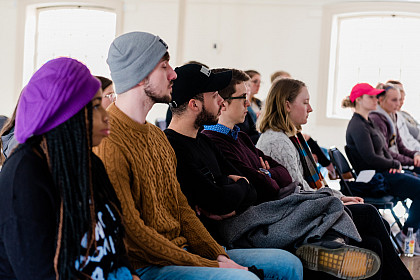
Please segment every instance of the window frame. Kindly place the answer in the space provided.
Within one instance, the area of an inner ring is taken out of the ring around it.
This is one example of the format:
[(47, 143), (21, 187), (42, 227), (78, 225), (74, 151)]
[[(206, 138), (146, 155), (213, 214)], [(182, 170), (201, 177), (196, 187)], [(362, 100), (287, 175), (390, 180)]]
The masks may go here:
[(328, 112), (333, 112), (333, 107), (336, 87), (335, 83), (335, 79), (337, 75), (336, 64), (338, 56), (337, 48), (338, 38), (338, 26), (337, 22), (341, 19), (353, 18), (363, 16), (374, 16), (388, 14), (390, 15), (413, 16), (420, 19), (420, 3), (383, 2), (372, 2), (368, 3), (354, 2), (352, 3), (347, 3), (333, 4), (324, 6), (323, 13), (321, 43), (320, 66), (319, 84), (318, 91), (324, 95), (320, 98), (318, 116), (326, 125), (344, 125), (348, 122), (348, 118), (332, 114), (330, 116)]
[[(94, 0), (74, 1), (34, 0), (19, 0), (17, 9), (18, 15), (17, 30), (18, 34), (17, 38), (15, 86), (15, 90), (16, 100), (17, 100), (21, 90), (25, 71), (25, 61), (29, 61), (33, 58), (31, 62), (32, 68), (35, 66), (35, 44), (36, 37), (35, 32), (31, 32), (30, 37), (26, 32), (26, 28), (31, 28), (37, 31), (37, 15), (39, 9), (60, 8), (76, 7), (80, 6), (89, 9), (112, 11), (116, 14), (116, 37), (123, 33), (123, 1), (119, 0)], [(29, 44), (29, 42), (33, 42), (33, 46), (25, 50), (25, 44)]]

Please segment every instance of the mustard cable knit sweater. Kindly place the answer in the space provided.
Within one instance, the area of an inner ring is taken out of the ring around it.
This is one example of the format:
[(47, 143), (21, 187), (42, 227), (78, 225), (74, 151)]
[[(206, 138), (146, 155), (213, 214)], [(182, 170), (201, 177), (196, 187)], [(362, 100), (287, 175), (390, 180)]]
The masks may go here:
[[(112, 131), (111, 135), (103, 140), (100, 146), (94, 149), (95, 153), (101, 158), (107, 170), (110, 179), (121, 202), (129, 257), (132, 264), (136, 269), (151, 265), (167, 266), (171, 265), (217, 267), (218, 263), (216, 259), (218, 255), (227, 255), (224, 250), (210, 235), (188, 204), (186, 199), (181, 190), (176, 175), (176, 156), (164, 133), (158, 128), (150, 123), (142, 124), (137, 123), (112, 104), (108, 109)], [(184, 246), (188, 246), (188, 251), (184, 250)]]

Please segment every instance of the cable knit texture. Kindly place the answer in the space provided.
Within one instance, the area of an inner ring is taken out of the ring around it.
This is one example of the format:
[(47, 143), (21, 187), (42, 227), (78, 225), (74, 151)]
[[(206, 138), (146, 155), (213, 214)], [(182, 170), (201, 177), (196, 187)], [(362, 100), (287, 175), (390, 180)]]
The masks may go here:
[[(270, 129), (262, 133), (256, 145), (257, 148), (261, 150), (264, 154), (269, 156), (285, 167), (288, 171), (294, 182), (302, 183), (304, 191), (315, 191), (309, 185), (306, 181), (303, 176), (303, 167), (297, 150), (287, 135), (282, 131), (274, 131)], [(333, 189), (333, 193), (335, 197), (341, 198), (343, 196), (341, 192)]]
[[(186, 198), (182, 193), (176, 175), (176, 156), (166, 137), (160, 129), (150, 123), (142, 124), (137, 123), (126, 115), (112, 103), (108, 108), (112, 131), (111, 135), (103, 140), (100, 146), (95, 148), (95, 152), (103, 161), (116, 192), (121, 202), (125, 227), (127, 232), (126, 238), (130, 261), (136, 269), (152, 265), (166, 266), (171, 265), (217, 267), (219, 263), (215, 260), (219, 254), (226, 255), (224, 249), (216, 243), (204, 227), (188, 204)], [(188, 251), (184, 250), (187, 245)]]

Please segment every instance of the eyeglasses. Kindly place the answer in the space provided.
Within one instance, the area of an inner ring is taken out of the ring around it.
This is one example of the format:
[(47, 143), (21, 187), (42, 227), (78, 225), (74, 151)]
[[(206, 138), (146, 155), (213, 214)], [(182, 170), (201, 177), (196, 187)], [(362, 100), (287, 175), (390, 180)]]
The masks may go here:
[(243, 95), (235, 97), (231, 97), (225, 98), (225, 100), (229, 100), (240, 99), (247, 99), (247, 95), (245, 92)]
[(113, 91), (112, 93), (107, 94), (103, 97), (108, 98), (109, 98), (111, 102), (114, 102), (116, 99), (116, 95)]

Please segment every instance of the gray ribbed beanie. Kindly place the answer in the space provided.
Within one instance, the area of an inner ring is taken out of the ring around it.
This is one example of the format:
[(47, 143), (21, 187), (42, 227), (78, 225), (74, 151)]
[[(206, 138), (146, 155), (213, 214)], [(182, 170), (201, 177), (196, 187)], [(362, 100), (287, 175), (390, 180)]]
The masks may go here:
[(117, 37), (111, 44), (108, 54), (107, 62), (110, 68), (111, 74), (115, 89), (115, 93), (119, 94), (127, 91), (143, 80), (155, 67), (167, 51), (167, 46), (165, 42), (157, 36), (144, 32), (130, 32)]

